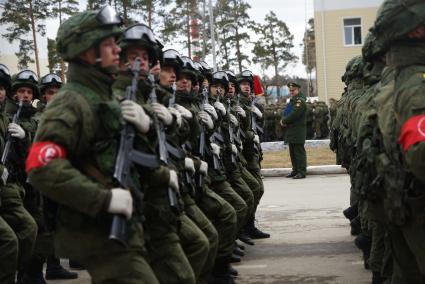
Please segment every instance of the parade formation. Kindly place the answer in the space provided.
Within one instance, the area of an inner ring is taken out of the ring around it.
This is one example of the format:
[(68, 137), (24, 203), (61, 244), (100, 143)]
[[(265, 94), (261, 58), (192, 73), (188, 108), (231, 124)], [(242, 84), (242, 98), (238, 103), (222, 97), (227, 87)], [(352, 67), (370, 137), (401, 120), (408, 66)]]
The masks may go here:
[(237, 282), (238, 272), (231, 264), (243, 261), (246, 246), (254, 245), (256, 239), (270, 239), (270, 234), (257, 228), (256, 213), (264, 191), (261, 169), (263, 157), (261, 142), (284, 141), (288, 146), (293, 169), (286, 178), (305, 179), (307, 174), (306, 139), (330, 139), (330, 148), (336, 155), (336, 163), (347, 169), (351, 182), (349, 207), (342, 212), (349, 221), (355, 245), (362, 251), (364, 268), (371, 271), (371, 284), (425, 284), (425, 204), (425, 149), (425, 43), (425, 2), (421, 0), (385, 0), (379, 9), (375, 22), (366, 37), (361, 54), (349, 60), (342, 78), (345, 88), (340, 100), (310, 101), (301, 92), (301, 86), (294, 82), (288, 82), (289, 100), (266, 105), (258, 101), (259, 78), (248, 69), (236, 74), (229, 70), (213, 71), (205, 61), (195, 61), (173, 49), (166, 49), (147, 25), (138, 22), (124, 25), (122, 17), (110, 6), (77, 13), (61, 23), (56, 38), (56, 49), (67, 65), (66, 80), (55, 74), (46, 74), (40, 78), (28, 68), (11, 75), (8, 66), (0, 63), (0, 284), (44, 284), (46, 280), (78, 278), (78, 273), (64, 269), (60, 259), (68, 259), (71, 268), (88, 270), (92, 283), (149, 284), (229, 284)]
[(1, 145), (3, 150), (0, 216), (0, 283), (44, 283), (43, 264), (47, 261), (46, 279), (70, 279), (79, 276), (61, 267), (58, 257), (69, 258), (71, 263), (87, 270), (93, 283), (234, 283), (238, 272), (230, 264), (240, 262), (245, 253), (243, 244), (254, 245), (254, 240), (271, 237), (256, 227), (255, 214), (264, 191), (260, 169), (262, 154), (260, 141), (264, 116), (253, 92), (254, 76), (249, 69), (237, 75), (230, 71), (213, 72), (205, 62), (195, 62), (172, 49), (165, 50), (149, 28), (143, 24), (123, 25), (120, 15), (109, 5), (99, 10), (82, 12), (62, 22), (57, 35), (57, 50), (68, 65), (66, 83), (54, 74), (48, 74), (39, 79), (33, 71), (25, 70), (11, 76), (7, 67), (0, 64), (2, 104)]
[(372, 272), (372, 283), (425, 283), (425, 252), (423, 244), (424, 230), (424, 143), (424, 86), (425, 70), (424, 66), (425, 36), (425, 2), (416, 0), (399, 1), (395, 0), (386, 0), (380, 8), (374, 24), (366, 38), (361, 55), (353, 58), (348, 64), (342, 79), (346, 86), (345, 91), (337, 104), (336, 114), (331, 124), (331, 149), (337, 153), (337, 162), (348, 170), (351, 181), (350, 207), (343, 212), (350, 221), (352, 235), (356, 235), (355, 244), (363, 253), (364, 267)]

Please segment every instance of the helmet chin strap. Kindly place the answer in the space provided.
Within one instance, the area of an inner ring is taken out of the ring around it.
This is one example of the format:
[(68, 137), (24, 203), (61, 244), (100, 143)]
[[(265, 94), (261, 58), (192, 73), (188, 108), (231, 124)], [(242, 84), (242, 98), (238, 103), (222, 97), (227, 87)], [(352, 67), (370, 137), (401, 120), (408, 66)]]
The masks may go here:
[(103, 67), (102, 64), (102, 60), (100, 50), (100, 43), (99, 43), (95, 45), (95, 54), (96, 58), (95, 63), (96, 68), (100, 70), (102, 72), (108, 75), (116, 75), (119, 71), (119, 67), (115, 65)]

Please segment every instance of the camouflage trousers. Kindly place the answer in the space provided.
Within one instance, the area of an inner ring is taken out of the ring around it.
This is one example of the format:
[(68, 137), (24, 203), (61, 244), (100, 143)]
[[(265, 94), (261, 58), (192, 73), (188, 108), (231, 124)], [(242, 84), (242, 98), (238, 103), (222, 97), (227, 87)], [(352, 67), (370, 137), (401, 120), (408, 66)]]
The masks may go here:
[(234, 209), (236, 213), (237, 217), (237, 232), (244, 226), (247, 219), (248, 208), (245, 202), (236, 192), (227, 181), (215, 181), (211, 183), (211, 189), (229, 203)]
[(222, 258), (230, 256), (232, 254), (234, 247), (234, 241), (236, 240), (237, 228), (237, 219), (235, 209), (225, 200), (205, 185), (203, 194), (197, 201), (196, 199), (197, 204), (202, 211), (208, 218), (214, 226), (218, 234), (218, 245), (216, 258)]
[[(200, 230), (207, 240), (208, 251), (202, 254), (201, 245), (198, 245), (192, 241), (189, 237), (185, 237), (183, 225), (185, 224), (182, 221), (182, 227), (179, 234), (183, 248), (194, 271), (198, 284), (208, 283), (208, 279), (213, 268), (218, 248), (218, 234), (213, 224), (212, 224), (190, 196), (187, 194), (183, 196), (185, 207), (185, 213), (196, 226), (195, 229), (192, 225), (190, 228), (195, 231)], [(206, 258), (204, 264), (201, 266), (201, 259)], [(190, 232), (190, 229), (185, 231)]]
[[(28, 260), (31, 257), (34, 246), (37, 233), (37, 226), (35, 221), (24, 207), (23, 205), (24, 189), (16, 184), (9, 184), (2, 187), (0, 197), (1, 202), (0, 209), (1, 225), (1, 234), (0, 238), (5, 239), (5, 250), (1, 249), (2, 259), (8, 263), (0, 263), (1, 270), (0, 271), (0, 280), (4, 279), (10, 279), (11, 275), (15, 273), (18, 267), (22, 267)], [(15, 246), (17, 240), (19, 251)], [(12, 257), (9, 259), (4, 259), (8, 255)], [(0, 281), (2, 283), (8, 283), (6, 282)]]

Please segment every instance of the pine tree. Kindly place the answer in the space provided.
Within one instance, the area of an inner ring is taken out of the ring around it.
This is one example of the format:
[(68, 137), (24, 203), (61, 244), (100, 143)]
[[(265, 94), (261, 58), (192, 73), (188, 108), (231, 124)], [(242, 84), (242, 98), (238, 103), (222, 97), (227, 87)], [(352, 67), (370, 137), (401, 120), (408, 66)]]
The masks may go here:
[(303, 52), (303, 59), (302, 61), (305, 66), (308, 76), (308, 82), (309, 80), (308, 89), (308, 95), (312, 96), (314, 90), (312, 80), (312, 73), (316, 68), (316, 52), (315, 39), (314, 24), (314, 20), (312, 17), (308, 22), (308, 26), (305, 32), (303, 41), (304, 45)]
[[(257, 34), (260, 35), (260, 39), (254, 44), (254, 48), (252, 51), (256, 57), (252, 58), (254, 63), (260, 63), (262, 67), (273, 66), (275, 73), (275, 78), (279, 78), (279, 71), (283, 70), (290, 62), (295, 62), (298, 58), (290, 51), (293, 46), (293, 36), (290, 32), (287, 26), (283, 21), (279, 20), (274, 12), (270, 11), (270, 13), (266, 15), (264, 24), (257, 24), (252, 27)], [(277, 82), (278, 99), (280, 94), (279, 91), (280, 82)]]
[(62, 67), (63, 61), (62, 59), (57, 52), (56, 47), (56, 41), (48, 38), (48, 42), (47, 46), (48, 52), (48, 65), (49, 71), (50, 73), (54, 73), (60, 76), (62, 75)]
[(248, 32), (253, 23), (249, 18), (248, 11), (251, 7), (245, 0), (219, 0), (216, 5), (214, 14), (216, 18), (216, 30), (222, 35), (221, 40), (221, 48), (224, 52), (224, 58), (226, 62), (223, 67), (228, 70), (235, 62), (240, 73), (245, 67), (244, 62), (250, 63), (249, 56), (243, 53), (242, 47), (248, 43), (250, 38)]
[[(60, 25), (66, 16), (71, 16), (78, 12), (78, 1), (74, 0), (55, 0), (51, 1), (52, 9), (50, 16), (52, 18), (58, 18)], [(55, 64), (59, 63), (60, 67), (60, 75), (63, 82), (65, 79), (65, 64), (62, 58), (57, 54), (55, 45), (53, 47), (54, 41), (48, 38), (48, 51), (49, 67), (50, 72), (53, 72), (50, 61), (53, 56)], [(49, 47), (50, 43), (50, 49)], [(57, 70), (59, 69), (54, 69)]]
[(40, 76), (40, 70), (38, 52), (37, 39), (36, 34), (38, 33), (44, 36), (45, 34), (45, 24), (42, 22), (48, 17), (49, 11), (48, 12), (49, 2), (46, 0), (28, 0), (22, 1), (6, 0), (1, 18), (0, 19), (0, 24), (4, 24), (7, 25), (6, 32), (2, 36), (7, 39), (11, 43), (19, 40), (19, 51), (15, 53), (18, 57), (18, 66), (28, 66), (28, 63), (32, 62), (30, 55), (33, 53), (35, 57), (37, 75)]

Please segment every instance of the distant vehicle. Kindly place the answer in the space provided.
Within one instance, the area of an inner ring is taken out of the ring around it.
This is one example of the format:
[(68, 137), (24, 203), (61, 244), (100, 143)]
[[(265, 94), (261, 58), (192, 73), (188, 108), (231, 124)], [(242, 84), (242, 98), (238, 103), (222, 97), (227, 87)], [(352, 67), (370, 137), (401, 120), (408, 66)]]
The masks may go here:
[(283, 86), (279, 87), (279, 97), (278, 97), (277, 92), (277, 86), (268, 86), (266, 91), (267, 97), (273, 100), (273, 102), (277, 102), (278, 98), (279, 98), (281, 100), (285, 100), (289, 95), (289, 90), (287, 86)]

